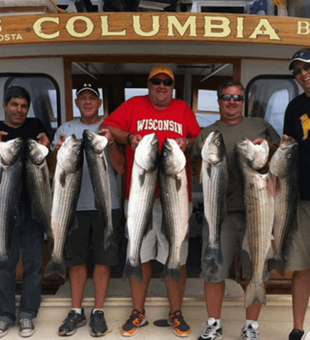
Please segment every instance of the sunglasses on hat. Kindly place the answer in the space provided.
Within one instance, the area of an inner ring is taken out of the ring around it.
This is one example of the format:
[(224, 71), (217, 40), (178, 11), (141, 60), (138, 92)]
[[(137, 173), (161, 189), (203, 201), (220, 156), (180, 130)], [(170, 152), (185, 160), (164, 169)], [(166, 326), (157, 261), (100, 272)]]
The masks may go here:
[(162, 82), (164, 86), (169, 87), (173, 85), (173, 81), (170, 79), (164, 79), (164, 80), (157, 78), (153, 78), (155, 79), (150, 79), (150, 82), (155, 86), (159, 86)]
[(220, 96), (220, 99), (224, 101), (230, 101), (232, 99), (236, 102), (243, 101), (244, 99), (245, 98), (241, 95), (237, 95), (225, 94)]

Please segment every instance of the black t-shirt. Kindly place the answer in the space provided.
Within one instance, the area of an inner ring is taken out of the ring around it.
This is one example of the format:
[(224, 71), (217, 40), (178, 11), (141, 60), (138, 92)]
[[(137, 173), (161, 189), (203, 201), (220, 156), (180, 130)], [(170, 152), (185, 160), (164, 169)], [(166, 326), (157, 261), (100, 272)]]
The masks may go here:
[(299, 145), (299, 184), (300, 198), (303, 200), (310, 200), (310, 98), (304, 93), (294, 99), (289, 103), (285, 113), (283, 133), (296, 139)]
[[(18, 137), (22, 137), (26, 147), (26, 142), (28, 138), (33, 139), (37, 141), (37, 136), (42, 132), (46, 133), (46, 130), (43, 124), (39, 119), (35, 118), (26, 118), (25, 123), (21, 126), (17, 128), (13, 128), (8, 126), (2, 121), (0, 121), (0, 131), (4, 131), (9, 134), (1, 137), (3, 142), (14, 139)], [(24, 166), (23, 185), (21, 197), (21, 200), (25, 202), (29, 200), (26, 188), (25, 173), (25, 168)], [(25, 146), (23, 150), (25, 151)]]

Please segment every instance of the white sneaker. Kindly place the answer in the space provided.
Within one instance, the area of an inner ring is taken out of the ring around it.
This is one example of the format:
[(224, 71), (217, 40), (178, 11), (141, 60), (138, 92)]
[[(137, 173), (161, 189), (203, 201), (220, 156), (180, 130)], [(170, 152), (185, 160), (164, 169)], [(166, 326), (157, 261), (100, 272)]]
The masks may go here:
[(35, 327), (31, 319), (25, 318), (24, 318), (20, 320), (20, 324), (19, 335), (22, 337), (30, 337), (35, 331)]
[(222, 340), (223, 338), (223, 329), (222, 325), (218, 325), (218, 322), (213, 318), (209, 318), (207, 321), (207, 325), (204, 331), (198, 339), (199, 340)]
[(260, 339), (259, 334), (259, 326), (258, 322), (252, 322), (248, 327), (244, 326), (241, 333), (241, 337), (240, 340), (258, 340)]

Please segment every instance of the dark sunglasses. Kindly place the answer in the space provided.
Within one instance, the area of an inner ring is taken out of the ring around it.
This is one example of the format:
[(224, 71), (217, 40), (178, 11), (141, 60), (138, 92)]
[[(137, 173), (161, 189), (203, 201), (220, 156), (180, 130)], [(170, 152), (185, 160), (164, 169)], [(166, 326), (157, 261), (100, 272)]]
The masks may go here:
[(307, 71), (309, 71), (310, 69), (310, 63), (306, 63), (301, 67), (295, 68), (292, 72), (293, 76), (295, 77), (301, 74), (302, 72), (302, 70)]
[(156, 78), (152, 79), (150, 81), (153, 85), (157, 86), (161, 84), (162, 83), (164, 84), (162, 85), (169, 87), (173, 85), (173, 81), (169, 79), (164, 79), (164, 80)]
[(237, 95), (225, 94), (220, 96), (220, 99), (224, 101), (229, 101), (233, 98), (234, 101), (237, 102), (245, 100), (243, 99), (245, 98), (241, 95)]

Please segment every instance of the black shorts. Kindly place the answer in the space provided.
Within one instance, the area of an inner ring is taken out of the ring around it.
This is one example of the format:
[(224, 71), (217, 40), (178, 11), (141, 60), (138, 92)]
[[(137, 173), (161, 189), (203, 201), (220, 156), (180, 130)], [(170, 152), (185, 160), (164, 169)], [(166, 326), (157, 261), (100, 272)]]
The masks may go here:
[[(94, 264), (113, 266), (119, 265), (119, 252), (118, 247), (110, 247), (106, 252), (103, 246), (104, 223), (99, 212), (97, 211), (78, 211), (77, 214), (78, 227), (68, 234), (66, 241), (65, 250), (66, 265), (70, 268), (75, 266), (87, 264), (88, 259), (92, 258)], [(112, 215), (113, 227), (116, 235), (119, 236), (119, 227), (121, 212), (120, 214), (120, 209), (112, 209)]]

